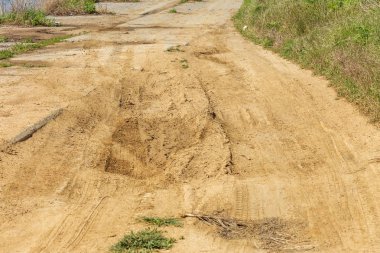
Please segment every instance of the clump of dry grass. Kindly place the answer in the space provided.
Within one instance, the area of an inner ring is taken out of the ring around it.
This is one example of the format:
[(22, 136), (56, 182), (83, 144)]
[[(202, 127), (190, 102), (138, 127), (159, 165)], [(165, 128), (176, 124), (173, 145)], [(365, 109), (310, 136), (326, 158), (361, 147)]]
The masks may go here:
[(260, 248), (279, 251), (286, 250), (293, 250), (298, 249), (309, 250), (315, 248), (307, 231), (307, 225), (301, 221), (293, 220), (286, 220), (275, 217), (273, 218), (267, 218), (260, 220), (244, 220), (246, 221), (230, 218), (210, 215), (194, 214), (185, 214), (182, 218), (195, 218), (209, 225), (216, 227), (220, 236), (227, 239), (250, 239), (250, 241), (257, 241), (256, 246)]

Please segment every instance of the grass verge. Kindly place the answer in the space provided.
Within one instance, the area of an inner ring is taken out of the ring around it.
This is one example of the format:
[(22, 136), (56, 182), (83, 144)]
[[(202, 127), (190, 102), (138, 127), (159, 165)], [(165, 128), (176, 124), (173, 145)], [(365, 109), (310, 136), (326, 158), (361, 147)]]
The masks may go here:
[(176, 241), (176, 240), (172, 238), (168, 238), (163, 235), (163, 232), (156, 229), (148, 229), (150, 228), (136, 232), (136, 233), (132, 232), (124, 236), (119, 242), (112, 246), (111, 252), (118, 253), (122, 253), (126, 252), (131, 253), (136, 253), (151, 252), (155, 250), (166, 249), (170, 249)]
[(54, 26), (55, 24), (54, 20), (47, 17), (44, 11), (33, 9), (26, 9), (24, 10), (16, 11), (8, 13), (5, 14), (0, 16), (0, 24), (17, 25), (38, 26)]
[(96, 9), (95, 0), (47, 0), (44, 7), (49, 14), (54, 15), (77, 15), (96, 14), (98, 13)]
[(179, 219), (175, 218), (170, 218), (152, 217), (142, 217), (142, 220), (147, 223), (160, 227), (165, 226), (169, 226), (182, 227), (183, 225), (183, 224)]
[(236, 26), (244, 36), (261, 45), (274, 51), (284, 57), (292, 60), (306, 68), (312, 69), (318, 74), (326, 76), (338, 92), (338, 96), (343, 96), (358, 106), (362, 112), (369, 116), (373, 122), (380, 123), (380, 3), (376, 0), (245, 0), (234, 18), (234, 22)]
[(36, 42), (24, 42), (18, 43), (8, 49), (0, 51), (0, 60), (8, 59), (16, 55), (28, 52), (48, 46), (62, 41), (72, 36), (68, 35), (65, 35), (67, 36), (60, 36), (40, 41)]

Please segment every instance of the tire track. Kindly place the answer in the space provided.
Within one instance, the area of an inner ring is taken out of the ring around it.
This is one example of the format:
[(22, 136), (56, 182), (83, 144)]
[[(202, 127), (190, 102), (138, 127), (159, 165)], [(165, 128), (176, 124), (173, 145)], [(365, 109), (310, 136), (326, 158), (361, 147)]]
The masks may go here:
[(250, 219), (249, 200), (249, 193), (247, 184), (244, 182), (239, 182), (237, 186), (236, 185), (235, 194), (236, 196), (234, 210), (235, 208), (235, 215), (237, 219), (242, 220), (248, 220)]

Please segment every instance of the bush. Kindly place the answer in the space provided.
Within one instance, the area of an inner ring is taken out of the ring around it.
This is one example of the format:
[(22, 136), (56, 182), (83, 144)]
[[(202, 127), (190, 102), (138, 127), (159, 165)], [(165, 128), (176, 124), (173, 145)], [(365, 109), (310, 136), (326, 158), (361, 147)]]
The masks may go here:
[(376, 0), (245, 0), (241, 8), (234, 18), (235, 24), (243, 34), (257, 43), (269, 48), (287, 58), (294, 60), (305, 67), (314, 69), (316, 73), (323, 74), (329, 78), (337, 89), (338, 93), (356, 104), (375, 121), (380, 121), (380, 3)]

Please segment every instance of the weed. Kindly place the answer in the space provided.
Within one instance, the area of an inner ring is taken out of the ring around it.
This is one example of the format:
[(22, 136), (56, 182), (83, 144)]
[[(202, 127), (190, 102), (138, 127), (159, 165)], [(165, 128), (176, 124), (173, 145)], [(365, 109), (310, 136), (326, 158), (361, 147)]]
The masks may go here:
[(0, 53), (0, 60), (7, 59), (13, 57), (14, 53), (13, 54), (12, 50), (8, 49), (6, 50), (1, 50)]
[(132, 232), (124, 236), (119, 242), (112, 246), (111, 251), (116, 253), (129, 252), (139, 253), (146, 252), (151, 252), (155, 250), (166, 249), (170, 249), (177, 240), (163, 236), (163, 232), (156, 229), (148, 229), (150, 228), (136, 232), (136, 233)]
[(186, 69), (189, 68), (189, 65), (187, 60), (185, 59), (183, 59), (180, 61), (182, 68)]
[(145, 221), (145, 222), (159, 227), (164, 226), (169, 226), (182, 227), (183, 225), (183, 224), (179, 219), (175, 218), (170, 218), (152, 217), (143, 217), (142, 220)]
[(8, 41), (8, 38), (4, 36), (1, 36), (0, 34), (0, 43), (3, 43)]
[(11, 63), (7, 62), (0, 62), (0, 68), (12, 67), (11, 66), (13, 65)]
[(177, 11), (174, 7), (173, 9), (171, 9), (170, 8), (169, 13), (177, 13)]
[(170, 52), (184, 52), (184, 50), (180, 47), (182, 46), (179, 45), (175, 46), (171, 46), (165, 51)]

